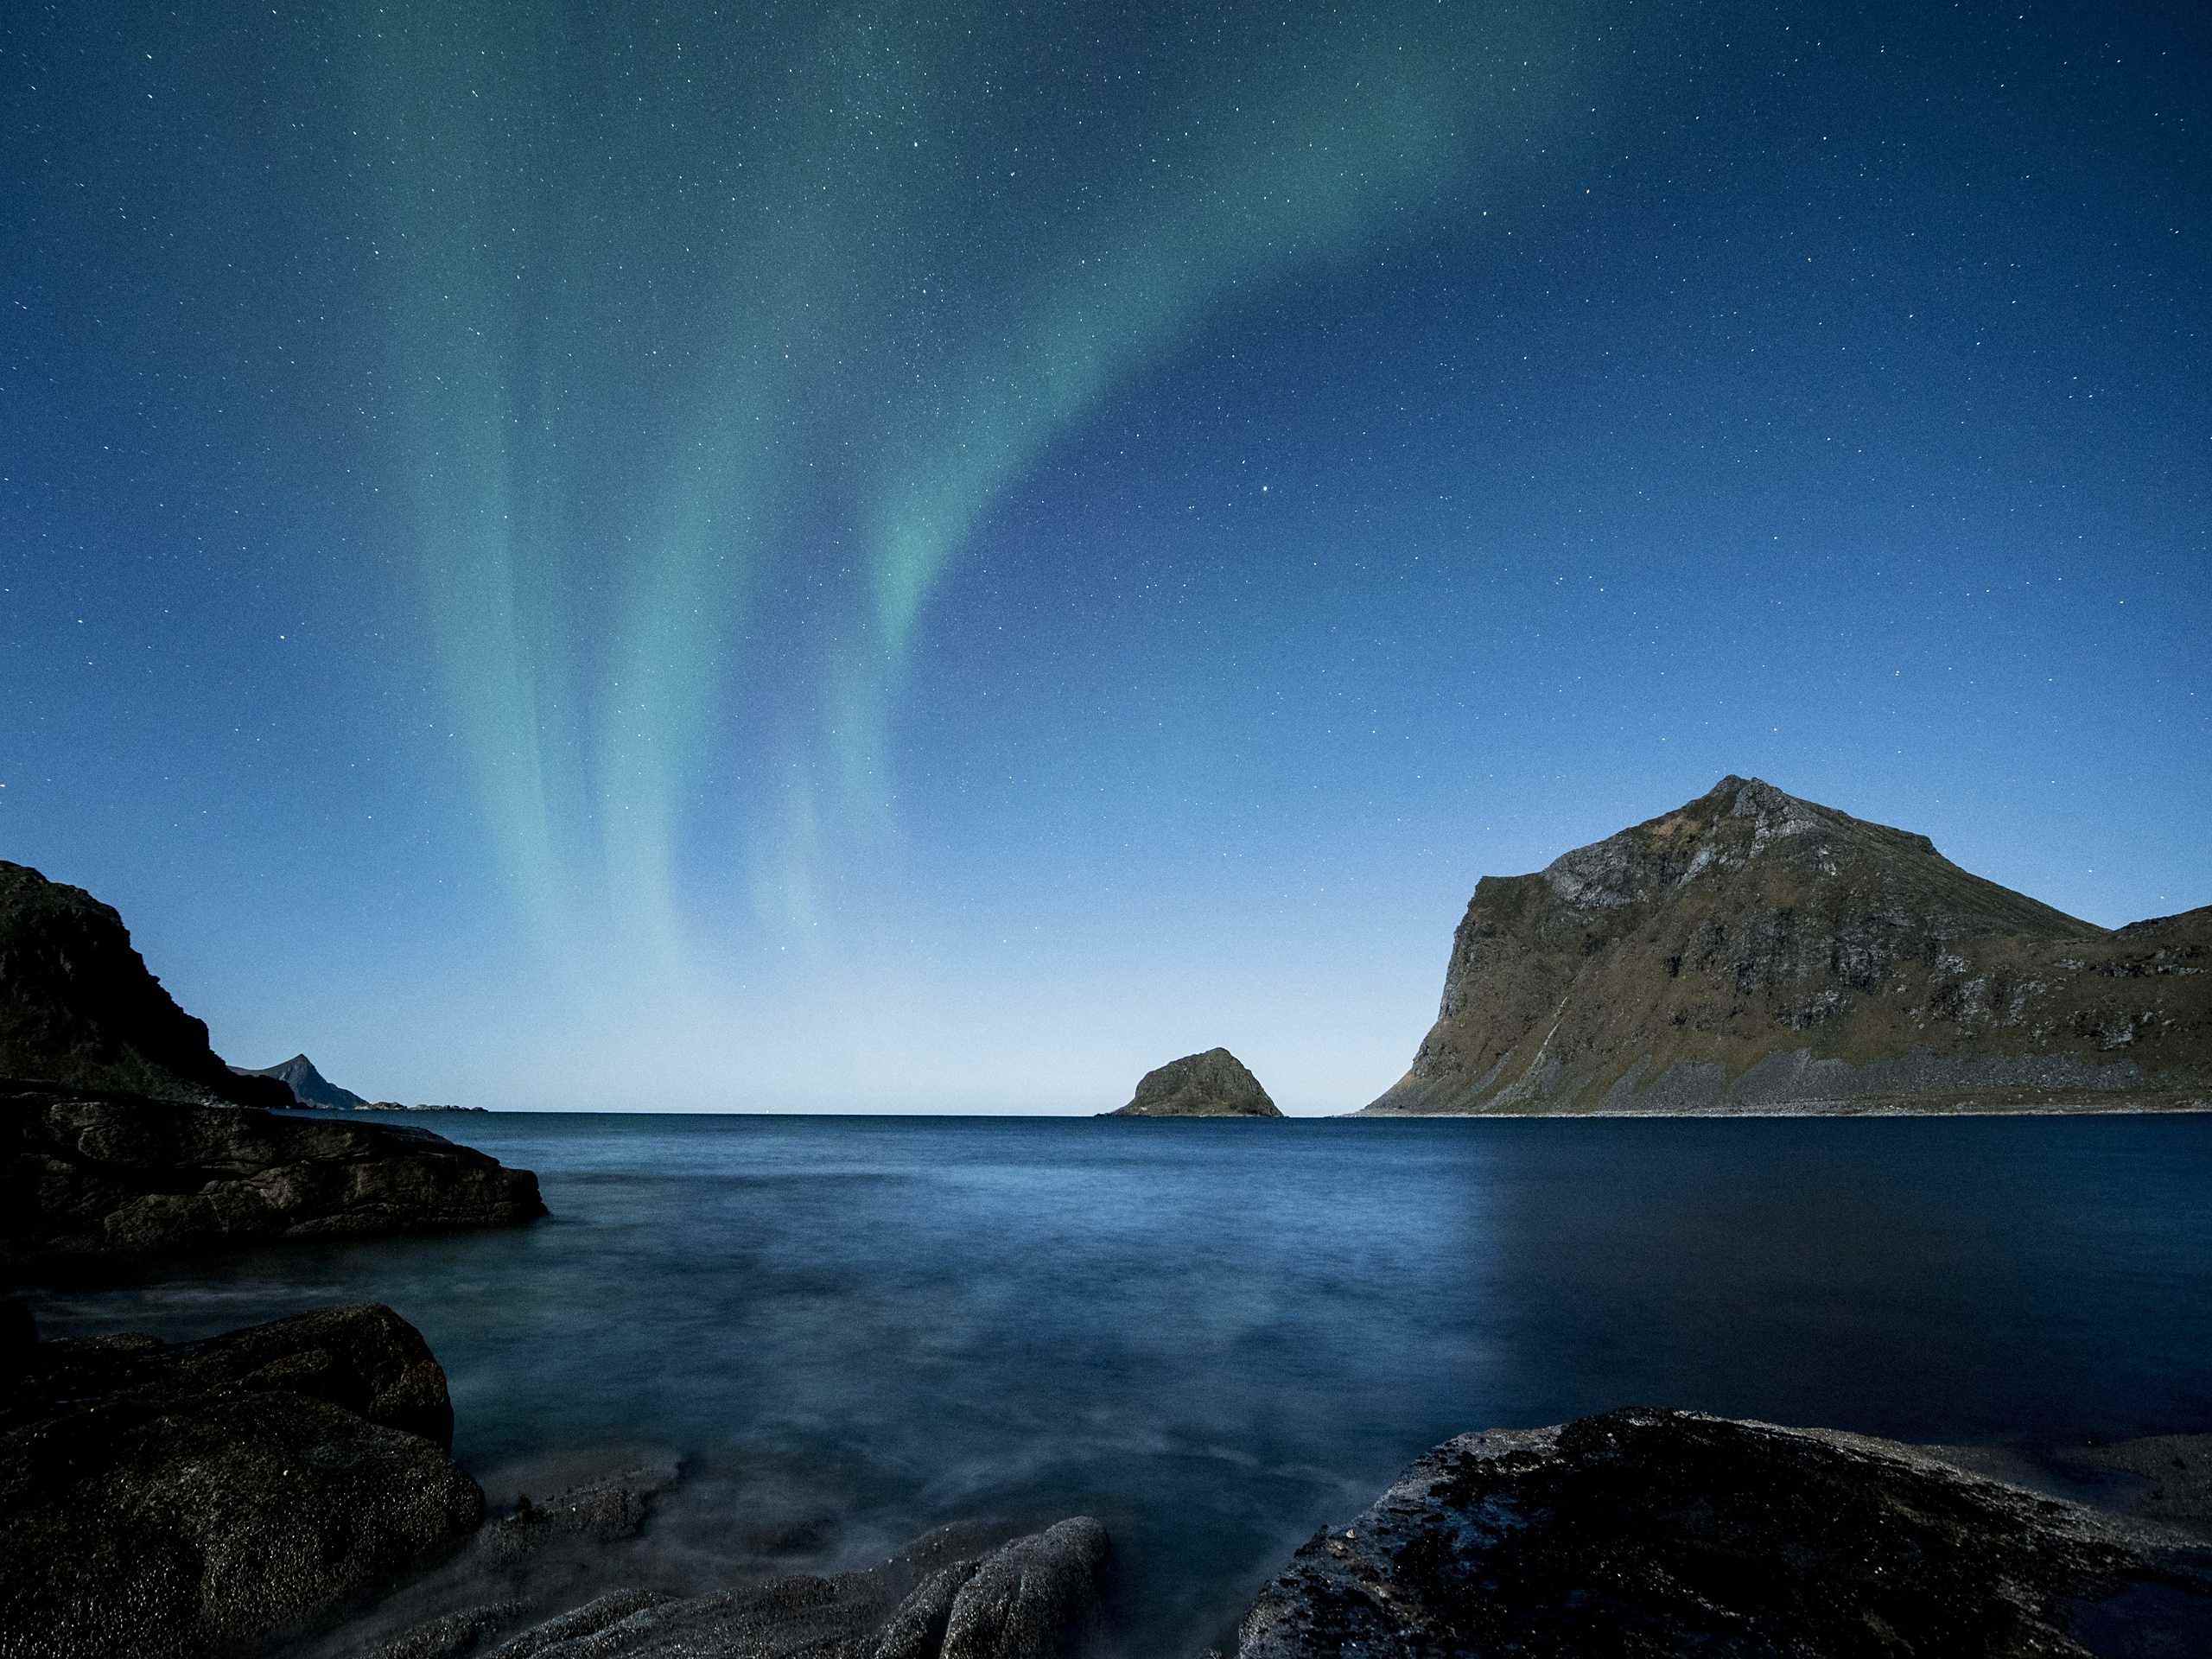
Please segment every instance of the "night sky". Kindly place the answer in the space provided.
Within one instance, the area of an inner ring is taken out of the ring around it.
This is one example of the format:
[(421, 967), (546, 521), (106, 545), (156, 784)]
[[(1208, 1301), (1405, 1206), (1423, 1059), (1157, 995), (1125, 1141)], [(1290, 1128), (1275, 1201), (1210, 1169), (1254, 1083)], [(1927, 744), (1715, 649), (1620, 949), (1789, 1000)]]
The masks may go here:
[(156, 971), (242, 1065), (304, 1051), (364, 1094), (507, 1106), (1098, 1110), (1166, 1058), (1226, 1043), (1291, 1110), (1350, 1109), (1395, 1079), (1433, 1013), (1452, 930), (1478, 875), (1522, 871), (1741, 774), (1932, 837), (1961, 865), (2107, 925), (2211, 902), (2212, 16), (2201, 5), (1103, 4), (12, 4), (0, 17), (0, 852), (117, 904)]

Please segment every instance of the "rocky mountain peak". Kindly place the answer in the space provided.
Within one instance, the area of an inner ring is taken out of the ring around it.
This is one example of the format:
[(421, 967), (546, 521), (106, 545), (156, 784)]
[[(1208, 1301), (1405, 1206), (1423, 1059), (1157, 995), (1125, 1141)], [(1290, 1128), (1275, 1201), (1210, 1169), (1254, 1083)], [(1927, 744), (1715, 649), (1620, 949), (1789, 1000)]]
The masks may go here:
[[(1533, 875), (1482, 878), (1455, 935), (1438, 1019), (1406, 1075), (1370, 1110), (1708, 1109), (1754, 1096), (1766, 1106), (1834, 1098), (1916, 1098), (1997, 1089), (2192, 1088), (2212, 1078), (2212, 986), (2189, 954), (2211, 930), (2193, 915), (2115, 935), (1957, 868), (1924, 836), (1865, 820), (1734, 774), (1678, 808), (1565, 854)], [(2155, 981), (2157, 993), (2127, 1007), (2114, 982)]]
[(1760, 779), (1739, 778), (1731, 774), (1704, 795), (1677, 810), (1563, 855), (1539, 874), (1556, 898), (1575, 907), (1600, 909), (1635, 903), (1717, 869), (1734, 868), (1782, 841), (1820, 830), (1829, 819), (1849, 823), (1840, 815), (1794, 797)]

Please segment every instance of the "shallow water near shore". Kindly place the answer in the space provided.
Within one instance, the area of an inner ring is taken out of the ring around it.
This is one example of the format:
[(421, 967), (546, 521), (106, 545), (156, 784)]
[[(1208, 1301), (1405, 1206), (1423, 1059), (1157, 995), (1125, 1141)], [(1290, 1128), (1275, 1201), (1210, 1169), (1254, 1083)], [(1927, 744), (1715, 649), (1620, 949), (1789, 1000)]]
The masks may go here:
[(385, 1300), (423, 1329), (452, 1380), (458, 1456), (499, 1502), (642, 1452), (682, 1457), (690, 1492), (669, 1529), (670, 1550), (785, 1569), (857, 1566), (934, 1524), (988, 1514), (1026, 1524), (1086, 1510), (1107, 1522), (1118, 1548), (1116, 1611), (1131, 1653), (1198, 1652), (1318, 1526), (1351, 1516), (1428, 1445), (1464, 1429), (1546, 1423), (1626, 1403), (1665, 1404), (1927, 1441), (2050, 1445), (2212, 1427), (2212, 1116), (2076, 1118), (1210, 1122), (513, 1114), (406, 1119), (537, 1171), (553, 1219), (512, 1232), (252, 1249), (96, 1291), (33, 1288), (41, 1328), (54, 1337), (137, 1329), (187, 1338), (334, 1301)]

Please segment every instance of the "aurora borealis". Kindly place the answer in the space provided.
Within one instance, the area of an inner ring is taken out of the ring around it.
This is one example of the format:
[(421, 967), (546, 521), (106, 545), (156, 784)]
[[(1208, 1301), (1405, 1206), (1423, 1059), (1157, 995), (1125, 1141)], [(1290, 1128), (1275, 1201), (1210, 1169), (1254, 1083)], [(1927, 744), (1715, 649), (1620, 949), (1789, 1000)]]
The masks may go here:
[[(723, 717), (751, 718), (743, 689), (765, 666), (747, 625), (766, 585), (799, 574), (812, 603), (774, 619), (779, 666), (804, 662), (808, 693), (774, 711), (761, 755), (782, 760), (738, 852), (761, 919), (813, 926), (826, 836), (866, 840), (889, 823), (886, 722), (923, 605), (987, 508), (1120, 384), (1243, 285), (1281, 281), (1404, 226), (1536, 100), (1519, 88), (1452, 84), (1466, 61), (1535, 64), (1529, 29), (1285, 24), (1281, 16), (1169, 24), (1128, 60), (1083, 35), (1083, 8), (1027, 27), (975, 6), (911, 19), (892, 10), (830, 13), (767, 30), (709, 16), (555, 29), (435, 16), (410, 29), (375, 29), (360, 107), (396, 112), (363, 168), (391, 226), (372, 256), (391, 276), (400, 442), (390, 461), (420, 492), (416, 545), (506, 867), (564, 945), (608, 925), (642, 927), (662, 950), (681, 931), (676, 875), (690, 785), (706, 777)], [(603, 594), (603, 632), (576, 613), (580, 593)], [(610, 903), (567, 914), (576, 894), (604, 884)], [(1209, 65), (1241, 65), (1226, 97)]]
[(31, 7), (0, 23), (10, 125), (0, 593), (0, 851), (116, 902), (156, 969), (244, 1065), (303, 1049), (364, 1092), (503, 1104), (1095, 1109), (1160, 1058), (1228, 1042), (1291, 1109), (1352, 1106), (1389, 1082), (1429, 1015), (1451, 927), (1471, 886), (1677, 804), (1732, 770), (1931, 836), (1964, 866), (2107, 925), (2206, 902), (2208, 582), (2206, 25), (2184, 7), (2116, 21), (2018, 9), (1862, 8), (1847, 22), (1736, 5), (721, 6)]

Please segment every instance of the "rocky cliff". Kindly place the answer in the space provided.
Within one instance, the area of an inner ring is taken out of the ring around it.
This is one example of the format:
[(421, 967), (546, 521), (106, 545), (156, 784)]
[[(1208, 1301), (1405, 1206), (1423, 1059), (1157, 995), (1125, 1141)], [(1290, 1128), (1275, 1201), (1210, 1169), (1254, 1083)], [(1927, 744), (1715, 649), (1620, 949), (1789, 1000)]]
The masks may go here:
[(1253, 1074), (1229, 1050), (1220, 1047), (1184, 1057), (1147, 1072), (1139, 1083), (1133, 1101), (1107, 1116), (1226, 1116), (1279, 1117), (1282, 1116)]
[(118, 1090), (155, 1096), (275, 1106), (293, 1104), (289, 1090), (270, 1079), (235, 1073), (211, 1050), (207, 1026), (182, 1011), (146, 967), (117, 911), (80, 889), (51, 881), (33, 868), (0, 860), (0, 1077), (39, 1078), (73, 1087)]
[(302, 1052), (274, 1067), (256, 1069), (232, 1068), (241, 1076), (268, 1077), (283, 1083), (300, 1105), (330, 1109), (360, 1109), (372, 1104), (364, 1097), (328, 1081), (308, 1057)]
[(1732, 775), (1684, 807), (1569, 853), (1535, 874), (1482, 879), (1455, 935), (1439, 1016), (1403, 1077), (1367, 1113), (1940, 1109), (2212, 1105), (2212, 906), (2107, 931), (1958, 868), (1924, 836), (1861, 820)]

